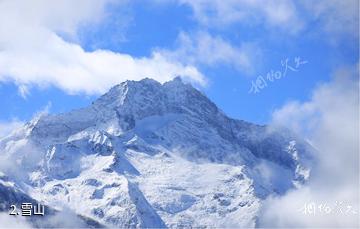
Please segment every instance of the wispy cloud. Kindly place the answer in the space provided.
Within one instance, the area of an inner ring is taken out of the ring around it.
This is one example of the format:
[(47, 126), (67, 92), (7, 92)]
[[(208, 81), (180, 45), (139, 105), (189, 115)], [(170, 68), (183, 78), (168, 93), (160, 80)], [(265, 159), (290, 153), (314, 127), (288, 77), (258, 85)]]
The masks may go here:
[(0, 139), (5, 136), (6, 136), (12, 132), (13, 131), (19, 128), (24, 124), (23, 122), (18, 120), (19, 119), (13, 119), (9, 121), (0, 121)]
[(196, 65), (194, 66), (203, 65), (210, 66), (225, 65), (229, 65), (234, 67), (241, 72), (249, 73), (253, 71), (254, 62), (261, 54), (260, 49), (253, 43), (244, 43), (240, 46), (235, 46), (230, 43), (219, 36), (213, 36), (207, 32), (203, 31), (199, 31), (192, 34), (181, 32), (178, 37), (176, 47), (174, 50), (158, 50), (161, 54), (167, 58), (177, 62), (181, 62), (186, 65)]
[(33, 228), (29, 223), (28, 224), (24, 218), (25, 217), (11, 216), (7, 215), (9, 214), (4, 213), (0, 213), (0, 217), (1, 227), (4, 228)]
[[(274, 125), (284, 125), (291, 128), (310, 140), (319, 153), (314, 156), (318, 159), (317, 165), (313, 168), (310, 183), (302, 188), (290, 192), (284, 196), (270, 198), (264, 203), (263, 213), (260, 217), (260, 227), (359, 227), (358, 215), (359, 211), (359, 92), (358, 66), (341, 69), (337, 72), (332, 82), (323, 84), (315, 90), (311, 100), (305, 103), (293, 102), (276, 111), (274, 115)], [(317, 209), (315, 214), (306, 214), (301, 210), (304, 205), (313, 201)], [(333, 212), (326, 214), (319, 212), (319, 205), (331, 207)], [(347, 212), (349, 206), (358, 213)]]
[[(25, 124), (25, 122), (18, 119), (18, 118), (15, 117), (10, 120), (6, 121), (4, 120), (0, 120), (0, 139), (10, 134), (20, 128)], [(33, 117), (33, 119), (38, 117), (49, 113), (52, 105), (51, 101), (49, 101), (46, 105), (39, 110), (34, 113), (32, 119)]]
[(30, 92), (29, 93), (29, 89), (28, 86), (24, 85), (19, 85), (18, 88), (18, 93), (22, 98), (26, 99)]
[(240, 23), (255, 26), (262, 24), (272, 27), (277, 27), (291, 32), (292, 33), (298, 32), (302, 27), (302, 22), (299, 17), (294, 3), (290, 0), (271, 0), (267, 1), (255, 0), (231, 0), (227, 1), (215, 0), (211, 1), (205, 0), (194, 1), (188, 0), (179, 0), (180, 3), (189, 5), (193, 10), (195, 18), (203, 25), (221, 27), (236, 23)]
[(243, 24), (251, 27), (260, 25), (272, 30), (275, 29), (278, 31), (287, 32), (291, 34), (299, 34), (304, 30), (313, 28), (316, 23), (320, 23), (317, 28), (321, 28), (316, 32), (328, 32), (329, 34), (336, 35), (336, 38), (349, 35), (358, 37), (359, 14), (358, 9), (360, 3), (356, 0), (321, 0), (317, 1), (307, 0), (303, 1), (287, 0), (270, 0), (266, 1), (258, 0), (227, 0), (229, 1), (214, 0), (210, 1), (206, 0), (199, 0), (195, 1), (189, 0), (176, 0), (180, 3), (190, 6), (193, 11), (194, 17), (201, 25), (208, 27), (213, 27), (222, 28), (234, 24)]
[(320, 31), (323, 31), (334, 36), (329, 38), (332, 42), (338, 38), (342, 36), (349, 36), (357, 38), (359, 35), (359, 0), (322, 0), (316, 1), (307, 0), (301, 2), (305, 8), (310, 14), (310, 21), (317, 21), (321, 23)]

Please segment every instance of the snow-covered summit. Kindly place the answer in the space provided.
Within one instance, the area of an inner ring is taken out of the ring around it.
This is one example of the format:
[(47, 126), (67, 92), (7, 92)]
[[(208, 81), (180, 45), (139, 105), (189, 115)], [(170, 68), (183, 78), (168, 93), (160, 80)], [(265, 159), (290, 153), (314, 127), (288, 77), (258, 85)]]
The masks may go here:
[[(310, 146), (287, 131), (272, 130), (267, 127), (229, 118), (212, 102), (202, 93), (178, 77), (171, 81), (161, 84), (151, 79), (144, 79), (140, 81), (127, 81), (115, 86), (87, 107), (60, 114), (39, 116), (11, 135), (0, 141), (0, 152), (5, 159), (16, 163), (23, 172), (21, 178), (14, 177), (27, 187), (29, 195), (50, 205), (60, 203), (105, 225), (125, 227), (202, 226), (254, 226), (257, 211), (263, 198), (267, 195), (274, 193), (280, 194), (303, 183), (308, 177), (307, 159)], [(6, 173), (18, 174), (15, 168), (4, 168)]]
[[(213, 147), (222, 149), (224, 144), (218, 145), (219, 141), (224, 143), (235, 152), (243, 152), (237, 156), (249, 159), (254, 156), (272, 160), (276, 163), (282, 163), (286, 166), (291, 167), (295, 166), (291, 156), (287, 151), (284, 144), (288, 144), (292, 137), (283, 135), (279, 133), (269, 133), (266, 127), (228, 118), (221, 110), (204, 95), (189, 84), (183, 83), (181, 79), (178, 77), (171, 81), (161, 84), (154, 80), (146, 78), (140, 81), (126, 81), (112, 88), (88, 107), (73, 111), (64, 114), (43, 116), (37, 122), (31, 133), (34, 140), (49, 140), (53, 143), (61, 143), (67, 140), (72, 135), (82, 131), (101, 130), (116, 135), (120, 135), (134, 129), (140, 130), (138, 123), (150, 123), (147, 119), (167, 121), (164, 125), (155, 127), (151, 130), (152, 138), (162, 139), (163, 144), (179, 147), (185, 143), (187, 149), (196, 147), (198, 152), (192, 152), (198, 154), (209, 154), (200, 151), (209, 151)], [(211, 160), (221, 160), (225, 154), (206, 156)], [(169, 134), (176, 134), (178, 139), (174, 139)], [(212, 139), (214, 144), (209, 141), (209, 135), (216, 139)], [(224, 150), (216, 149), (216, 154)], [(182, 142), (176, 141), (180, 138)], [(141, 136), (147, 138), (150, 136)]]

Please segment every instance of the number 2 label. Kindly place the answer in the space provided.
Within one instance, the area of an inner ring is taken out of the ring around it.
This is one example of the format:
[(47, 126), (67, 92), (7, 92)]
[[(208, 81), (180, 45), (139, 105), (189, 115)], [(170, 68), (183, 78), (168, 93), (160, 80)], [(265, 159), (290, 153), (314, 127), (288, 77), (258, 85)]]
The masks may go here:
[(10, 215), (18, 215), (18, 213), (16, 211), (16, 206), (15, 205), (11, 205), (10, 208), (11, 209), (12, 209), (9, 214)]

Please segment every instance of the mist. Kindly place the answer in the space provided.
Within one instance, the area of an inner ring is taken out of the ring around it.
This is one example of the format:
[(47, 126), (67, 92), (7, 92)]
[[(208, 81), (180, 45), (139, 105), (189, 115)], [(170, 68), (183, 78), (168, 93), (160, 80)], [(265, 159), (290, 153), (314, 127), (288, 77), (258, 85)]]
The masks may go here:
[(287, 104), (273, 113), (273, 126), (286, 125), (309, 141), (317, 151), (315, 155), (317, 165), (312, 169), (309, 183), (299, 189), (290, 191), (281, 197), (271, 196), (264, 202), (259, 219), (258, 226), (265, 227), (359, 227), (359, 89), (358, 66), (339, 69), (334, 75), (331, 82), (321, 84), (315, 89), (311, 98), (308, 102), (302, 103), (294, 101)]

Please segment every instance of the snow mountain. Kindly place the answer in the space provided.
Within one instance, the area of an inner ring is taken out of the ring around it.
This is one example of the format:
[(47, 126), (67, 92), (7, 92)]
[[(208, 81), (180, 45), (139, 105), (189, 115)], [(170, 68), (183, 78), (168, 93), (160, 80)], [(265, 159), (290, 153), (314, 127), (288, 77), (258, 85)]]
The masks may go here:
[[(77, 216), (81, 216), (108, 227), (256, 227), (257, 216), (263, 199), (270, 195), (281, 195), (291, 188), (295, 188), (308, 180), (311, 163), (311, 146), (287, 130), (281, 130), (230, 118), (203, 94), (177, 77), (173, 80), (162, 84), (151, 79), (144, 79), (140, 81), (127, 81), (115, 86), (87, 107), (60, 114), (41, 114), (10, 135), (0, 140), (0, 157), (1, 161), (0, 170), (15, 182), (25, 195), (58, 211), (62, 209), (71, 209)], [(0, 192), (3, 196), (9, 191)]]
[[(105, 226), (89, 218), (79, 215), (75, 213), (71, 213), (67, 212), (69, 210), (63, 211), (59, 211), (52, 208), (48, 206), (44, 206), (46, 214), (43, 216), (37, 217), (33, 217), (29, 219), (30, 226), (41, 228), (49, 228), (72, 227), (102, 228)], [(8, 177), (1, 173), (0, 174), (0, 212), (5, 212), (6, 215), (9, 211), (9, 206), (14, 205), (20, 207), (22, 203), (30, 203), (34, 206), (40, 203), (26, 194), (15, 182), (11, 181)], [(11, 216), (9, 221), (14, 221), (19, 220), (19, 216)], [(8, 221), (7, 225), (3, 225), (0, 219), (0, 224), (1, 228), (5, 228), (9, 226)], [(22, 227), (18, 224), (15, 224), (16, 227)], [(11, 219), (11, 217), (16, 217), (15, 219)], [(66, 221), (62, 220), (66, 217)], [(18, 213), (20, 211), (14, 210)]]

